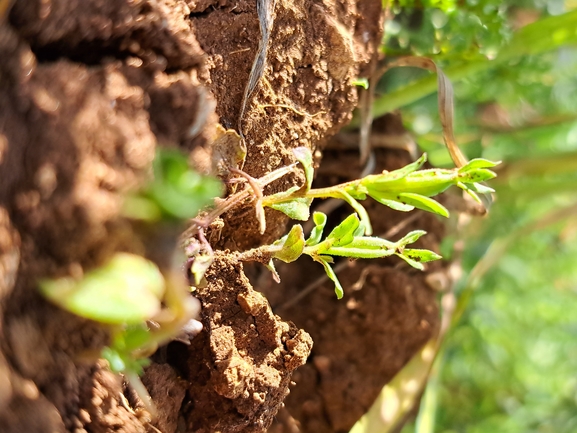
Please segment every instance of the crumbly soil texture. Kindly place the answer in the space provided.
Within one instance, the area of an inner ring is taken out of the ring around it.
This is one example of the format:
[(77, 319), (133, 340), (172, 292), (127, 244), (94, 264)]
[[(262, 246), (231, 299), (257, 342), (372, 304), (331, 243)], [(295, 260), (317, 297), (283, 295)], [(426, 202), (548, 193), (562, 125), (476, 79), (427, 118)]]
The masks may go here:
[[(302, 290), (323, 276), (321, 267), (305, 258), (279, 269), (282, 283), (277, 285), (263, 266), (237, 263), (230, 254), (276, 240), (285, 233), (290, 222), (283, 214), (266, 211), (267, 229), (261, 236), (257, 219), (249, 209), (234, 209), (224, 216), (220, 235), (211, 237), (216, 259), (206, 274), (206, 285), (198, 289), (203, 330), (187, 345), (177, 340), (156, 351), (142, 378), (157, 411), (154, 417), (121, 375), (113, 374), (98, 354), (110, 340), (110, 330), (97, 323), (79, 318), (49, 303), (38, 294), (39, 279), (79, 276), (121, 251), (159, 258), (170, 254), (179, 234), (169, 229), (153, 239), (121, 215), (122, 198), (147, 182), (158, 146), (180, 148), (198, 170), (213, 173), (228, 150), (214, 145), (218, 128), (242, 129), (248, 153), (241, 169), (256, 178), (295, 161), (291, 149), (304, 145), (314, 153), (318, 186), (354, 179), (361, 172), (357, 151), (330, 145), (332, 139), (351, 118), (358, 96), (352, 81), (368, 73), (377, 56), (383, 26), (380, 0), (254, 0), (0, 0), (0, 320), (0, 429), (3, 433), (86, 432), (346, 432), (369, 407), (383, 386), (438, 329), (438, 312), (434, 292), (426, 283), (428, 273), (443, 270), (439, 262), (422, 274), (394, 260), (351, 261), (339, 274), (347, 295), (338, 301), (330, 283), (322, 281), (295, 302)], [(272, 7), (272, 22), (262, 76), (243, 105), (243, 95), (262, 38), (258, 11)], [(443, 228), (433, 216), (418, 215), (391, 239), (417, 227), (429, 232), (420, 245), (437, 251)], [(408, 216), (367, 204), (376, 233), (384, 233), (404, 221)], [(409, 155), (399, 150), (377, 151), (377, 170), (398, 168), (410, 161)], [(287, 176), (267, 187), (266, 193), (281, 191), (303, 181), (296, 176)], [(351, 212), (344, 205), (329, 214), (333, 224)], [(383, 134), (393, 123), (382, 120)]]

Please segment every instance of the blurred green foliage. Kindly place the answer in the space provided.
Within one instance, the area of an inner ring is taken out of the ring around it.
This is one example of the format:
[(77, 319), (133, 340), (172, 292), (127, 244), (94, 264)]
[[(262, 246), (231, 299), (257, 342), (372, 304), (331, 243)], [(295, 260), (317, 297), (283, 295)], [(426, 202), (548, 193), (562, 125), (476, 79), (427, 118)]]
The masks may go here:
[[(466, 235), (467, 246), (462, 259), (465, 273), (470, 272), (482, 260), (495, 261), (479, 282), (462, 281), (456, 291), (465, 312), (449, 334), (427, 393), (435, 396), (421, 408), (420, 422), (405, 426), (402, 432), (550, 432), (569, 433), (577, 431), (577, 206), (577, 44), (570, 37), (561, 46), (539, 47), (536, 54), (523, 55), (477, 70), (471, 69), (454, 81), (456, 102), (455, 121), (457, 140), (469, 158), (478, 157), (504, 161), (504, 167), (491, 185), (497, 190), (497, 199), (488, 218), (473, 222)], [(431, 57), (447, 71), (458, 66), (496, 57), (515, 37), (520, 28), (534, 21), (536, 25), (551, 17), (573, 16), (577, 2), (550, 0), (508, 1), (472, 0), (460, 2), (434, 2), (403, 1), (391, 3), (395, 18), (387, 23), (384, 50), (388, 56), (411, 54)], [(403, 118), (422, 148), (428, 152), (434, 165), (451, 165), (450, 158), (443, 144), (436, 97), (433, 93), (402, 107)], [(377, 89), (383, 94), (403, 90), (412, 81), (427, 77), (428, 73), (404, 68), (387, 73)], [(552, 218), (550, 213), (568, 211), (562, 218)], [(422, 419), (436, 419), (432, 426)]]
[(159, 148), (153, 163), (154, 176), (144, 189), (135, 194), (126, 197), (123, 213), (126, 217), (152, 222), (156, 222), (162, 219), (167, 220), (182, 220), (195, 217), (202, 208), (212, 203), (214, 198), (223, 195), (223, 185), (218, 179), (203, 175), (191, 169), (185, 156), (177, 150)]
[[(440, 378), (437, 432), (577, 432), (577, 334), (577, 269), (574, 265), (577, 258), (577, 224), (566, 221), (518, 238), (484, 278), (472, 299), (460, 323), (448, 337)], [(467, 259), (471, 265), (475, 261), (474, 250)]]
[[(146, 404), (148, 394), (138, 377), (147, 361), (146, 357), (155, 350), (158, 344), (168, 341), (180, 332), (183, 325), (191, 319), (198, 307), (188, 294), (188, 289), (169, 273), (175, 272), (166, 268), (167, 275), (163, 275), (157, 264), (135, 254), (115, 253), (108, 261), (93, 269), (86, 270), (82, 276), (68, 276), (56, 279), (44, 279), (39, 282), (39, 289), (46, 298), (61, 308), (79, 316), (99, 322), (109, 327), (112, 335), (110, 345), (102, 349), (102, 357), (107, 359), (113, 372), (123, 372)], [(153, 163), (153, 175), (148, 183), (139, 190), (125, 197), (122, 214), (128, 218), (159, 226), (166, 222), (177, 224), (188, 218), (194, 218), (200, 210), (212, 204), (214, 199), (222, 193), (223, 187), (220, 181), (215, 178), (204, 176), (190, 168), (185, 155), (176, 150), (159, 148)], [(162, 312), (165, 320), (157, 323), (157, 329), (150, 330), (147, 324)], [(172, 234), (168, 231), (164, 236), (173, 244)], [(149, 405), (149, 410), (155, 410)]]

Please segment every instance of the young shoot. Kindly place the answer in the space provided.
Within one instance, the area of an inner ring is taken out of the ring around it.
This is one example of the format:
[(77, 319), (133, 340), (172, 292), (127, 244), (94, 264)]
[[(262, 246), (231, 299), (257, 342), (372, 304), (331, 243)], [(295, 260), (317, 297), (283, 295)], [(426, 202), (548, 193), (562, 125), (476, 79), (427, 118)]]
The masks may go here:
[(155, 264), (140, 256), (126, 253), (117, 253), (105, 264), (84, 274), (81, 278), (65, 277), (57, 279), (46, 279), (39, 282), (40, 291), (49, 300), (60, 307), (81, 317), (93, 320), (109, 327), (111, 334), (111, 343), (102, 349), (101, 356), (108, 361), (112, 371), (123, 374), (139, 395), (149, 411), (153, 415), (155, 410), (138, 377), (148, 362), (146, 358), (154, 352), (158, 346), (169, 341), (180, 334), (198, 314), (200, 309), (198, 301), (189, 294), (177, 276), (164, 276)]
[(325, 188), (312, 189), (312, 157), (307, 148), (298, 148), (294, 150), (295, 155), (303, 167), (308, 182), (303, 188), (293, 187), (287, 191), (264, 197), (260, 201), (261, 205), (281, 211), (293, 219), (304, 221), (308, 220), (310, 205), (315, 198), (335, 198), (344, 200), (357, 212), (365, 228), (365, 234), (372, 235), (372, 229), (367, 212), (359, 202), (370, 196), (374, 200), (395, 210), (407, 212), (417, 208), (446, 217), (450, 215), (446, 208), (431, 197), (440, 194), (452, 186), (457, 186), (465, 191), (481, 204), (479, 194), (489, 194), (495, 191), (481, 183), (497, 176), (489, 169), (499, 164), (483, 159), (475, 159), (460, 168), (450, 169), (435, 169), (419, 170), (427, 160), (425, 153), (416, 161), (400, 169), (390, 172), (385, 171), (379, 174), (369, 175), (364, 178)]
[[(395, 210), (407, 212), (416, 208), (446, 217), (450, 214), (444, 206), (432, 198), (453, 186), (460, 187), (481, 204), (479, 195), (490, 194), (495, 191), (482, 183), (497, 176), (489, 169), (499, 164), (483, 159), (473, 159), (460, 168), (450, 169), (420, 169), (426, 161), (426, 154), (407, 166), (390, 172), (386, 171), (331, 187), (312, 189), (314, 171), (312, 154), (306, 147), (299, 147), (292, 150), (305, 175), (305, 185), (295, 186), (286, 191), (267, 196), (263, 195), (262, 188), (272, 176), (277, 178), (290, 172), (279, 169), (260, 179), (255, 179), (244, 173), (249, 187), (230, 197), (214, 209), (212, 215), (219, 215), (241, 201), (253, 199), (262, 234), (266, 227), (264, 207), (268, 207), (282, 212), (294, 220), (307, 221), (310, 216), (310, 208), (314, 199), (335, 198), (345, 200), (356, 212), (334, 229), (324, 241), (319, 241), (327, 218), (319, 212), (313, 216), (315, 225), (310, 238), (305, 241), (301, 225), (295, 225), (289, 234), (273, 244), (238, 254), (239, 260), (255, 260), (265, 264), (278, 281), (278, 275), (274, 269), (272, 257), (289, 263), (304, 254), (323, 265), (327, 274), (335, 283), (337, 296), (341, 298), (343, 291), (330, 265), (333, 256), (357, 258), (374, 258), (397, 255), (415, 268), (423, 269), (422, 263), (440, 258), (437, 254), (427, 250), (405, 249), (406, 244), (414, 242), (425, 233), (421, 231), (412, 232), (396, 243), (375, 237), (371, 237), (372, 229), (368, 213), (360, 202), (368, 197)], [(191, 270), (197, 284), (201, 281), (205, 271), (212, 261), (211, 253), (198, 253), (204, 248), (192, 242), (189, 249), (196, 252), (190, 255), (193, 264)], [(196, 229), (201, 242), (203, 238), (202, 226), (197, 225)]]
[(315, 224), (309, 237), (305, 240), (302, 225), (294, 225), (288, 234), (271, 245), (264, 246), (238, 254), (237, 259), (244, 261), (257, 261), (266, 264), (278, 282), (278, 275), (274, 268), (273, 259), (277, 259), (287, 263), (293, 262), (303, 255), (307, 255), (317, 262), (322, 264), (328, 277), (334, 282), (337, 298), (342, 298), (344, 291), (335, 273), (330, 265), (334, 261), (333, 257), (346, 257), (355, 259), (360, 258), (365, 259), (386, 257), (395, 255), (403, 259), (410, 265), (420, 270), (424, 269), (423, 263), (442, 258), (437, 254), (428, 250), (406, 248), (417, 240), (426, 233), (421, 230), (412, 231), (397, 242), (393, 242), (376, 237), (365, 236), (366, 229), (356, 214), (352, 214), (336, 227), (323, 240), (322, 238), (327, 219), (325, 213), (315, 212), (312, 217)]

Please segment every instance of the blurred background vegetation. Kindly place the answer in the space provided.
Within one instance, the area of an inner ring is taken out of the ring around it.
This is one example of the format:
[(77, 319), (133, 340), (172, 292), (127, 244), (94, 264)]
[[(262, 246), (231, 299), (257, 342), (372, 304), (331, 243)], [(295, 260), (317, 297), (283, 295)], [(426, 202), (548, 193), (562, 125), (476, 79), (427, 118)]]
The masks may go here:
[[(387, 58), (414, 54), (433, 58), (453, 82), (455, 94), (455, 132), (457, 141), (469, 158), (480, 157), (504, 161), (498, 177), (491, 185), (497, 189), (497, 198), (488, 217), (472, 222), (462, 236), (466, 244), (462, 258), (464, 277), (456, 286), (457, 310), (450, 330), (434, 365), (416, 420), (405, 425), (401, 432), (486, 432), (577, 432), (577, 0), (505, 0), (406, 0), (390, 2), (383, 47)], [(374, 110), (377, 115), (400, 108), (407, 129), (412, 132), (422, 150), (427, 151), (434, 166), (448, 166), (452, 164), (443, 143), (435, 90), (435, 78), (425, 71), (401, 67), (388, 72), (379, 83)], [(400, 431), (398, 424), (394, 430), (382, 427), (381, 431)], [(445, 253), (452, 253), (449, 239)]]

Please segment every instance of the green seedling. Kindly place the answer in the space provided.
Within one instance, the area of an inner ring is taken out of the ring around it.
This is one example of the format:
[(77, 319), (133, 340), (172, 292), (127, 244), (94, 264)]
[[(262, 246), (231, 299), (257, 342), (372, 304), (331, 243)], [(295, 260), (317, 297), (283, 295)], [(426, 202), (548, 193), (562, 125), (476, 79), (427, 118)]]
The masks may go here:
[(356, 213), (352, 214), (336, 227), (322, 240), (322, 236), (327, 220), (327, 216), (320, 212), (315, 212), (312, 217), (315, 224), (309, 237), (305, 240), (302, 225), (294, 225), (288, 234), (271, 245), (264, 246), (238, 254), (237, 259), (245, 261), (251, 260), (265, 263), (278, 281), (278, 275), (274, 269), (273, 259), (277, 259), (287, 263), (293, 262), (303, 255), (307, 255), (317, 262), (322, 264), (329, 278), (334, 282), (337, 298), (342, 298), (344, 291), (335, 273), (330, 265), (334, 261), (333, 257), (341, 257), (369, 259), (380, 258), (396, 255), (404, 260), (410, 265), (420, 270), (424, 269), (423, 263), (442, 258), (437, 254), (428, 250), (407, 248), (407, 245), (414, 243), (427, 232), (420, 230), (412, 231), (395, 243), (384, 239), (364, 235), (366, 230)]
[[(266, 227), (264, 207), (268, 207), (284, 213), (294, 220), (307, 221), (310, 217), (310, 208), (315, 198), (334, 198), (346, 201), (356, 212), (335, 229), (324, 242), (319, 241), (324, 225), (322, 214), (314, 216), (316, 225), (308, 240), (304, 241), (301, 225), (294, 226), (288, 236), (271, 245), (258, 248), (238, 255), (240, 260), (256, 260), (266, 265), (278, 281), (278, 277), (271, 259), (276, 258), (289, 263), (304, 254), (323, 264), (328, 276), (335, 281), (337, 296), (342, 296), (342, 289), (330, 265), (333, 255), (355, 258), (373, 258), (397, 255), (414, 267), (423, 270), (423, 263), (441, 257), (430, 251), (405, 249), (406, 245), (414, 241), (425, 232), (412, 232), (396, 244), (372, 236), (372, 228), (367, 211), (359, 202), (369, 197), (395, 210), (407, 212), (416, 208), (446, 217), (450, 214), (445, 207), (432, 198), (453, 186), (460, 187), (481, 204), (479, 194), (490, 194), (494, 190), (481, 183), (497, 176), (489, 169), (499, 164), (483, 159), (474, 159), (460, 168), (450, 169), (420, 169), (426, 161), (426, 154), (422, 155), (418, 160), (398, 170), (373, 175), (327, 188), (312, 189), (314, 171), (312, 155), (308, 148), (300, 147), (292, 150), (304, 173), (306, 182), (301, 186), (295, 186), (286, 191), (267, 196), (263, 195), (262, 188), (272, 181), (293, 171), (291, 166), (274, 171), (259, 180), (242, 173), (250, 187), (231, 196), (215, 207), (207, 220), (197, 222), (188, 233), (190, 239), (188, 246), (193, 253), (189, 255), (193, 261), (192, 272), (198, 285), (212, 260), (210, 246), (204, 241), (203, 228), (208, 226), (212, 220), (227, 210), (247, 200), (252, 200), (256, 209), (256, 214), (263, 234)], [(198, 234), (201, 243), (195, 243), (193, 234)], [(202, 266), (194, 266), (196, 258), (201, 259)], [(338, 241), (344, 232), (347, 236)]]
[[(199, 323), (194, 320), (200, 309), (198, 300), (192, 297), (184, 282), (179, 263), (161, 272), (157, 265), (141, 256), (125, 253), (117, 253), (101, 266), (87, 272), (79, 278), (67, 277), (56, 279), (46, 279), (39, 282), (40, 291), (47, 299), (64, 309), (79, 316), (99, 322), (110, 329), (111, 343), (102, 349), (101, 356), (108, 361), (112, 371), (122, 373), (139, 395), (149, 411), (154, 415), (155, 409), (145, 388), (138, 377), (148, 362), (148, 358), (158, 346), (178, 337), (184, 332), (190, 337), (198, 332)], [(169, 150), (160, 150), (153, 164), (154, 178), (143, 190), (126, 198), (123, 211), (124, 216), (144, 222), (178, 224), (185, 218), (191, 218), (208, 205), (222, 192), (222, 185), (215, 179), (204, 177), (189, 169), (186, 158), (177, 152)]]
[(312, 157), (307, 148), (298, 148), (293, 151), (303, 167), (307, 181), (303, 188), (293, 187), (287, 191), (265, 197), (261, 201), (262, 205), (281, 211), (293, 219), (304, 221), (308, 220), (310, 205), (315, 198), (335, 198), (344, 200), (351, 205), (361, 218), (367, 234), (373, 234), (368, 214), (358, 200), (364, 200), (369, 196), (378, 202), (398, 211), (410, 211), (416, 208), (434, 213), (445, 217), (449, 216), (448, 209), (430, 197), (440, 194), (452, 186), (456, 186), (464, 190), (480, 203), (479, 194), (488, 194), (495, 191), (480, 183), (493, 178), (497, 175), (489, 169), (499, 164), (483, 159), (475, 159), (458, 169), (439, 169), (419, 170), (426, 161), (426, 154), (422, 155), (418, 160), (398, 170), (367, 176), (362, 179), (352, 181), (326, 188), (312, 189)]
[(46, 298), (60, 307), (79, 316), (99, 322), (109, 327), (111, 334), (111, 343), (102, 349), (101, 356), (108, 361), (112, 371), (123, 374), (138, 393), (150, 412), (154, 415), (155, 409), (144, 387), (138, 378), (144, 366), (148, 364), (146, 357), (152, 354), (158, 346), (169, 341), (180, 334), (185, 326), (197, 315), (199, 310), (198, 301), (189, 295), (177, 276), (164, 276), (155, 264), (140, 256), (124, 253), (117, 253), (108, 262), (77, 279), (70, 277), (39, 281), (40, 291)]

